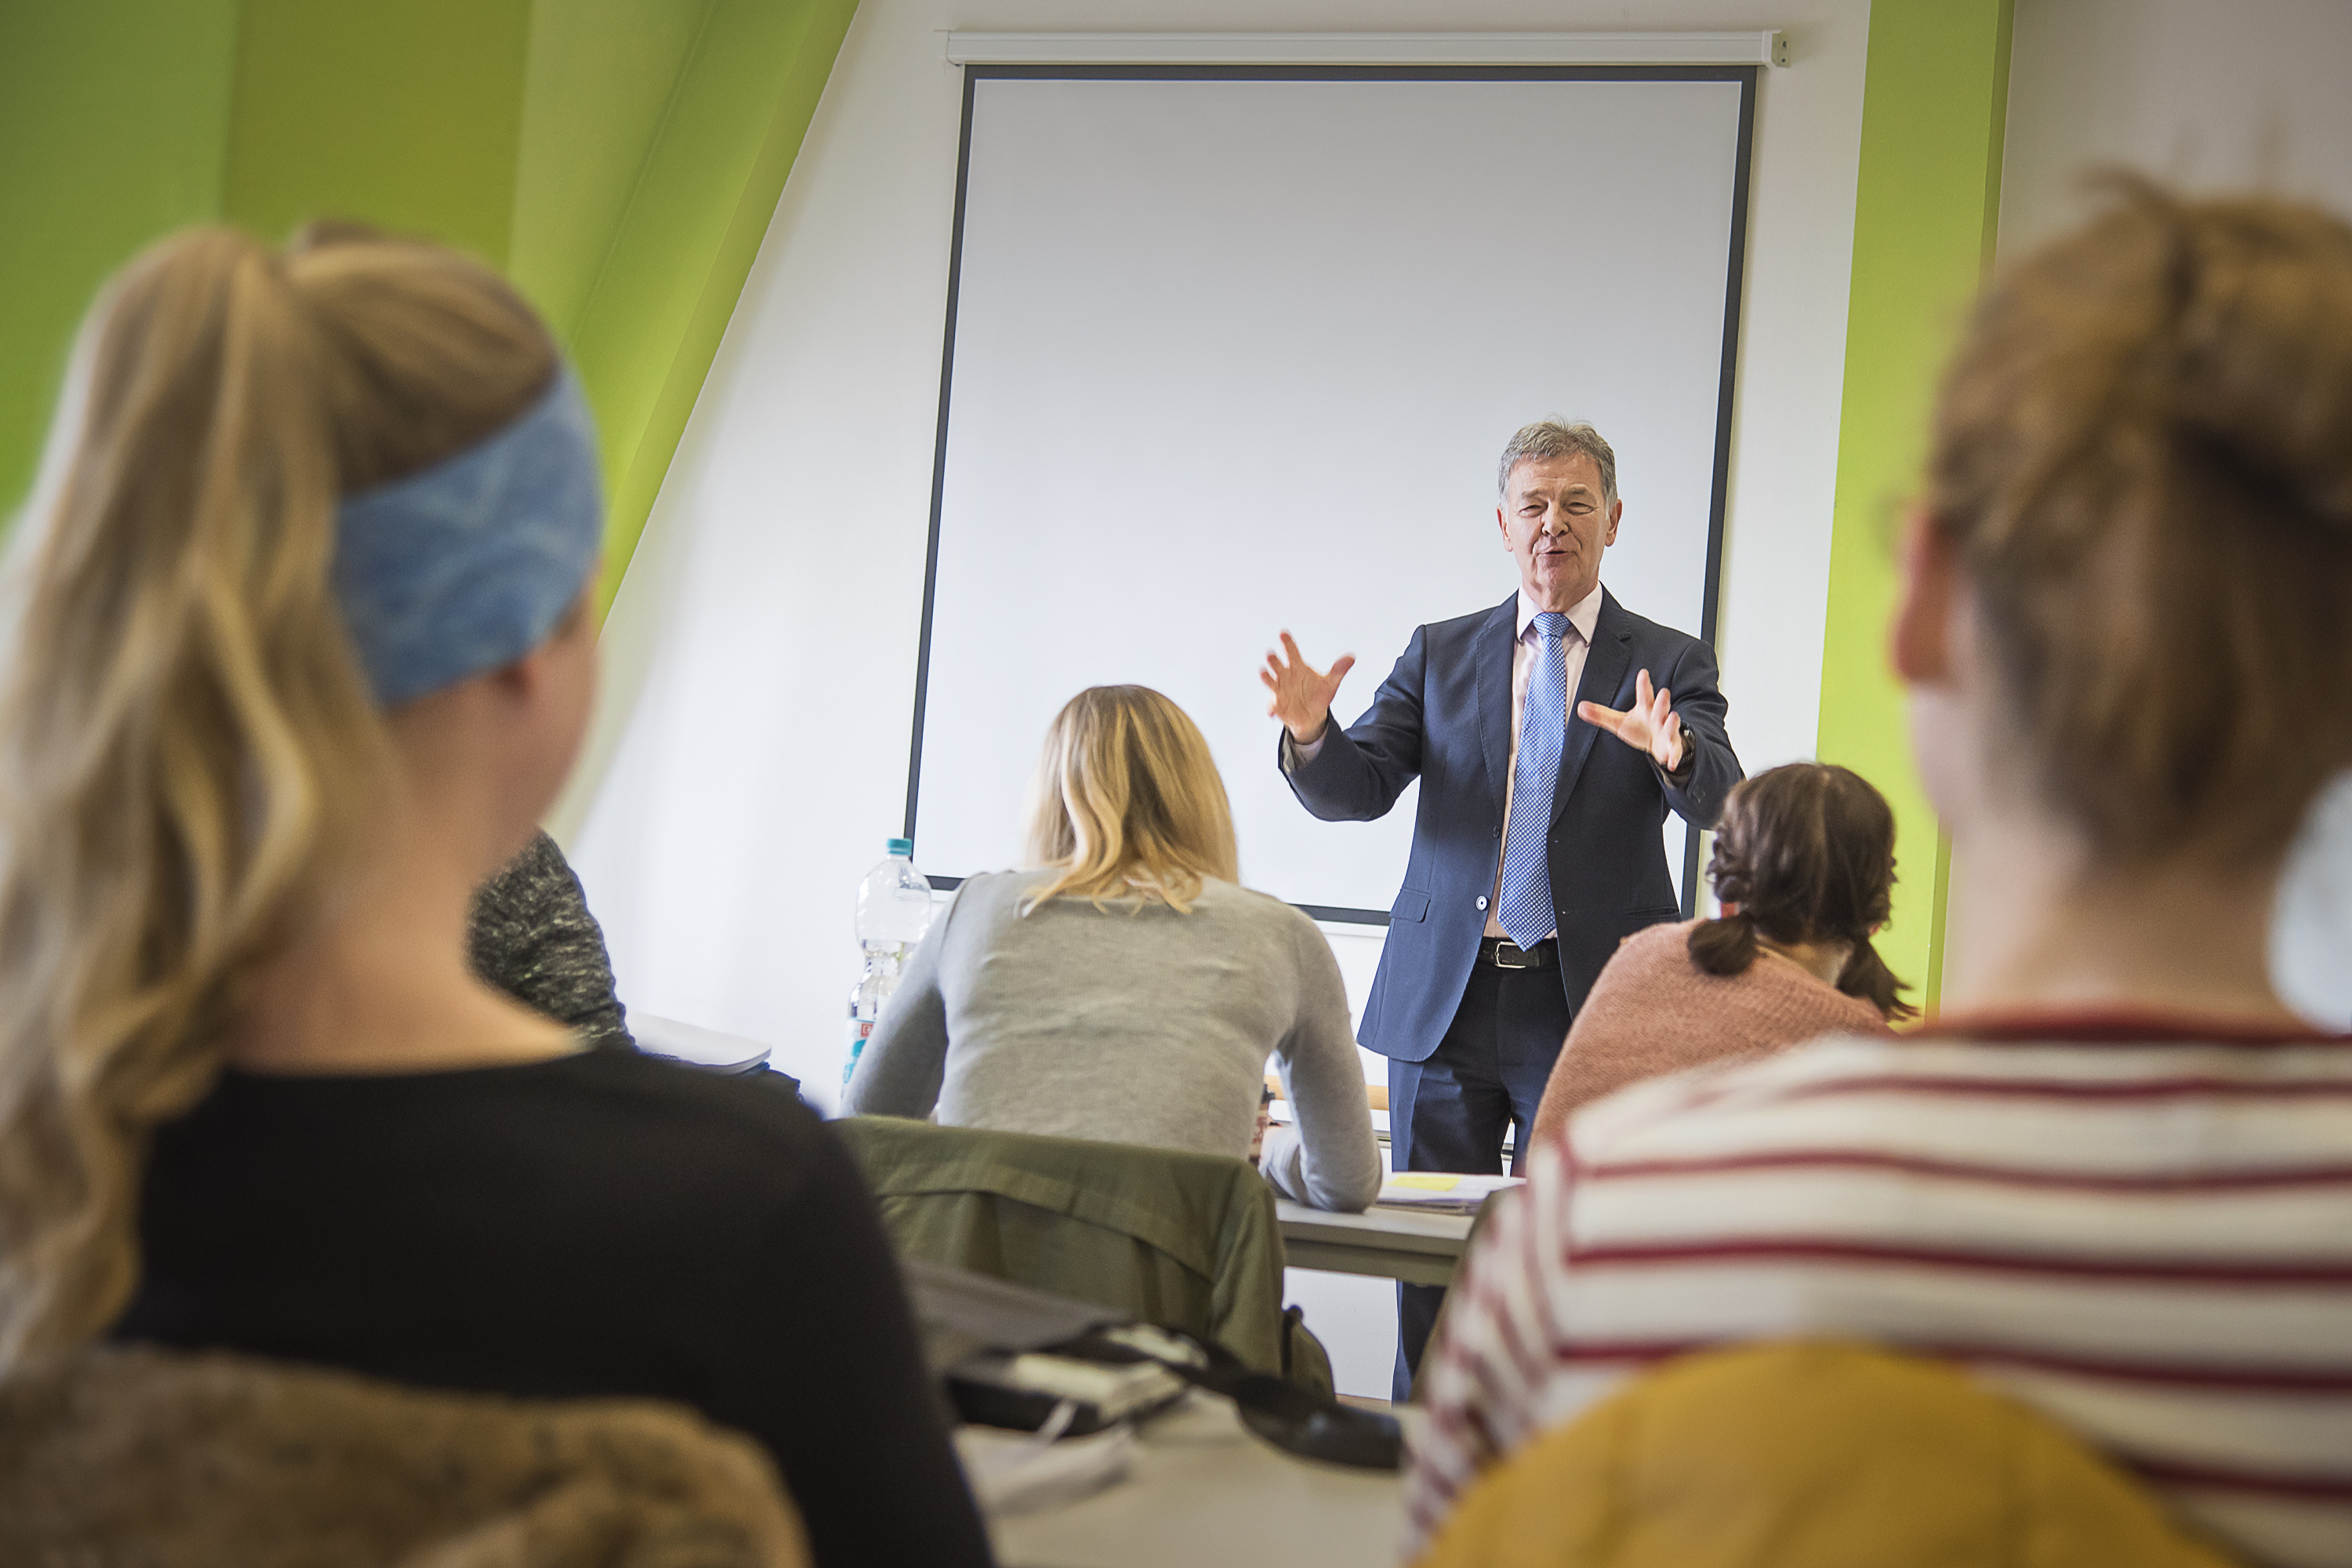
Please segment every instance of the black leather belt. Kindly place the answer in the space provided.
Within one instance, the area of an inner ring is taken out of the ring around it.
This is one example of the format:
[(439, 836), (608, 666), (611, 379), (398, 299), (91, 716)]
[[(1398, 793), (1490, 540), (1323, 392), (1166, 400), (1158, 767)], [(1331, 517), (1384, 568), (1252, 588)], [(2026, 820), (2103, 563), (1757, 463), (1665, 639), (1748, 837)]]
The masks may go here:
[(1482, 938), (1478, 958), (1480, 964), (1490, 964), (1505, 970), (1539, 970), (1553, 967), (1557, 961), (1557, 937), (1548, 937), (1530, 949), (1521, 949), (1507, 938)]

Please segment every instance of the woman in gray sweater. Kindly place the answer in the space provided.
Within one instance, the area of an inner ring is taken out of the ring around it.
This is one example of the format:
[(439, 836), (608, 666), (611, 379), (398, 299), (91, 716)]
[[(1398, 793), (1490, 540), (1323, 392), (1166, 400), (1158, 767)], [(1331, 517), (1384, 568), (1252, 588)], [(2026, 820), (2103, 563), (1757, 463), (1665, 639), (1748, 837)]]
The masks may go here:
[(1030, 850), (1040, 869), (970, 878), (917, 948), (844, 1093), (844, 1114), (936, 1115), (940, 1123), (1101, 1140), (1246, 1158), (1254, 1137), (1265, 1064), (1272, 1056), (1298, 1122), (1268, 1132), (1260, 1168), (1285, 1195), (1325, 1209), (1362, 1210), (1377, 1194), (1381, 1174), (1340, 973), (1322, 933), (1296, 908), (1239, 886), (1228, 799), (1202, 735), (1180, 707), (1150, 689), (1110, 686), (1080, 692), (1057, 716), (1047, 736), (1031, 813)]

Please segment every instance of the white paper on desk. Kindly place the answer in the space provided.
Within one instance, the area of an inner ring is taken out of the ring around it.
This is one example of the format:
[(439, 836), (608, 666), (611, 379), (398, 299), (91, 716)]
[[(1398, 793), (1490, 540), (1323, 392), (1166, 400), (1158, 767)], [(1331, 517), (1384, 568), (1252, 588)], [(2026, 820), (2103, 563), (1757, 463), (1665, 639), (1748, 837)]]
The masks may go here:
[(986, 1516), (1006, 1517), (1074, 1501), (1125, 1479), (1130, 1468), (1135, 1438), (1131, 1426), (1122, 1424), (1086, 1436), (1040, 1440), (1033, 1436), (968, 1425), (958, 1427), (953, 1441), (976, 1501)]
[(1525, 1178), (1505, 1175), (1409, 1172), (1391, 1175), (1383, 1184), (1376, 1203), (1382, 1206), (1443, 1210), (1452, 1212), (1475, 1212), (1492, 1193), (1521, 1184)]

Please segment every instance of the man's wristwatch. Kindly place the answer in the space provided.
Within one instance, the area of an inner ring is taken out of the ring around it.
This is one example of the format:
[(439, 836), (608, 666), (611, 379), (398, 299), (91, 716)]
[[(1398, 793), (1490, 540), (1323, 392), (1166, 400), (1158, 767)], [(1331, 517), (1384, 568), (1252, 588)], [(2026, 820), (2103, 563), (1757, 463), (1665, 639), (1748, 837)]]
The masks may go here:
[(1691, 773), (1695, 768), (1696, 750), (1692, 733), (1686, 725), (1681, 724), (1677, 715), (1677, 727), (1682, 743), (1683, 756), (1675, 766), (1669, 770), (1662, 770), (1669, 779), (1680, 780)]

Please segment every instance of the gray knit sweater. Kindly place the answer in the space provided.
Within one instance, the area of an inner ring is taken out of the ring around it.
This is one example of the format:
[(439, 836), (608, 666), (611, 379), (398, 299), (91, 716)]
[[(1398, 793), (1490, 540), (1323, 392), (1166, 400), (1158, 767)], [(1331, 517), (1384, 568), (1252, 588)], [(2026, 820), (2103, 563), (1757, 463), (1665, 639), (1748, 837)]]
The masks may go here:
[(635, 1046), (625, 1024), (600, 926), (587, 908), (583, 889), (557, 844), (541, 830), (512, 861), (476, 889), (470, 911), (468, 939), (470, 965), (480, 978), (575, 1031), (593, 1046), (631, 1049)]
[(1085, 899), (1054, 898), (1024, 917), (1019, 906), (1044, 873), (982, 874), (965, 881), (914, 952), (844, 1092), (844, 1114), (937, 1115), (940, 1123), (1101, 1140), (1245, 1158), (1270, 1054), (1298, 1119), (1296, 1130), (1270, 1130), (1260, 1167), (1285, 1194), (1325, 1209), (1360, 1210), (1377, 1195), (1381, 1174), (1340, 973), (1327, 942), (1305, 914), (1268, 896), (1211, 879), (1188, 913), (1130, 900), (1098, 910)]

